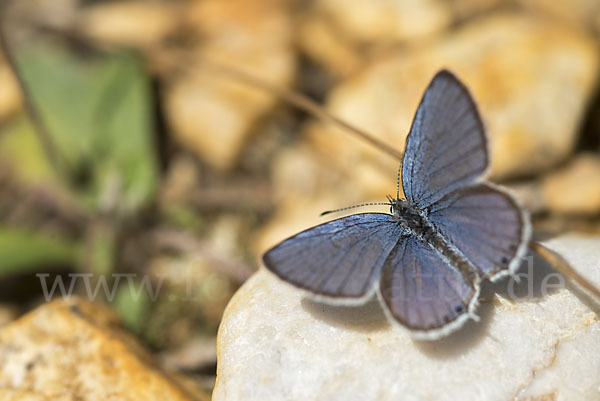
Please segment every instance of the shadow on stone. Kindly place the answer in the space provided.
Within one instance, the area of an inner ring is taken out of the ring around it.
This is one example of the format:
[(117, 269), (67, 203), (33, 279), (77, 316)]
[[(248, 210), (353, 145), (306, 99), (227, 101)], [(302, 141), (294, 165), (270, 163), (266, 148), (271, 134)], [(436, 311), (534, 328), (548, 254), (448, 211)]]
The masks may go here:
[(390, 324), (387, 320), (376, 297), (374, 295), (368, 302), (362, 305), (352, 306), (343, 306), (331, 305), (315, 301), (308, 298), (303, 298), (301, 302), (302, 308), (309, 312), (314, 318), (325, 322), (333, 326), (340, 327), (355, 331), (368, 333), (382, 330), (386, 330), (390, 328)]
[(450, 359), (458, 357), (469, 350), (469, 348), (473, 347), (489, 335), (488, 328), (492, 318), (493, 311), (493, 307), (491, 303), (484, 300), (480, 299), (480, 304), (476, 311), (479, 321), (476, 321), (471, 319), (467, 320), (463, 326), (451, 334), (438, 340), (432, 341), (414, 341), (416, 347), (429, 357), (437, 359)]

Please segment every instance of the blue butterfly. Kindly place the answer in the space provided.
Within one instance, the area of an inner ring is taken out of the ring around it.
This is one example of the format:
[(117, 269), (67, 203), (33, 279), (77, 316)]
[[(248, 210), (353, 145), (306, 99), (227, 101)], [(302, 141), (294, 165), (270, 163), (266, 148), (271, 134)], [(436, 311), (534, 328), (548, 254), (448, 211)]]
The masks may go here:
[(334, 220), (309, 229), (283, 241), (265, 253), (263, 258), (265, 267), (283, 280), (309, 292), (320, 300), (342, 304), (362, 304), (376, 293), (389, 319), (405, 327), (415, 339), (434, 340), (455, 331), (470, 317), (474, 318), (481, 281), (485, 279), (495, 280), (516, 271), (530, 239), (529, 217), (512, 196), (499, 187), (485, 181), (489, 160), (485, 130), (475, 103), (468, 90), (450, 71), (442, 70), (436, 74), (426, 91), (418, 108), (407, 140), (404, 157), (399, 173), (406, 199), (389, 197), (390, 213), (359, 213)]

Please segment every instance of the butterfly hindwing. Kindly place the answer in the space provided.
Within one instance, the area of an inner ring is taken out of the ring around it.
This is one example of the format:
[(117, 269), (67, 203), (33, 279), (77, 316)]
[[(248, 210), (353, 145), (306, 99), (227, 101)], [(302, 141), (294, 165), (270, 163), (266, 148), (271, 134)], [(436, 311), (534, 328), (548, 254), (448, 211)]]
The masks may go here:
[(348, 216), (325, 223), (302, 232), (280, 243), (266, 253), (263, 258), (265, 266), (283, 280), (318, 295), (349, 301), (360, 300), (368, 295), (388, 254), (401, 236), (402, 230), (391, 215), (380, 213), (363, 213)]
[(402, 170), (402, 183), (406, 198), (421, 209), (425, 209), (449, 193), (472, 182), (484, 173), (488, 165), (487, 142), (483, 124), (474, 101), (466, 87), (449, 71), (441, 70), (433, 79), (426, 91), (417, 110), (407, 141)]
[(455, 191), (437, 202), (430, 207), (429, 219), (454, 247), (458, 248), (482, 273), (484, 277), (495, 278), (516, 270), (519, 258), (523, 255), (529, 236), (529, 227), (526, 215), (509, 194), (487, 184), (478, 184)]
[(458, 326), (473, 310), (479, 288), (467, 284), (456, 268), (455, 268), (435, 250), (418, 238), (410, 237), (401, 240), (390, 254), (383, 267), (379, 286), (379, 293), (387, 310), (393, 319), (412, 331), (413, 336), (422, 338), (433, 339)]

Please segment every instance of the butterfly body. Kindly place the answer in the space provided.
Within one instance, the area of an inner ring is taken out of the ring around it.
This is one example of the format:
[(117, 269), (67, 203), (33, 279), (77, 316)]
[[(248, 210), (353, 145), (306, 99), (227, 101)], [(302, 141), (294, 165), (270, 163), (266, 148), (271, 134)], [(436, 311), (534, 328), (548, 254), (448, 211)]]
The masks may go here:
[(301, 232), (283, 241), (265, 253), (263, 258), (266, 268), (285, 281), (326, 302), (349, 304), (363, 303), (376, 293), (389, 320), (408, 329), (412, 336), (419, 339), (434, 340), (455, 331), (470, 317), (474, 317), (481, 280), (495, 280), (515, 272), (530, 236), (530, 227), (527, 215), (509, 193), (483, 180), (489, 164), (486, 134), (474, 101), (465, 86), (450, 72), (442, 70), (432, 80), (418, 108), (407, 140), (403, 162), (400, 169), (405, 199), (388, 197), (391, 213), (361, 213), (339, 218)]
[(459, 251), (455, 247), (451, 245), (449, 240), (444, 236), (428, 218), (427, 212), (420, 209), (409, 201), (405, 199), (398, 198), (390, 200), (391, 205), (390, 210), (394, 218), (403, 229), (403, 237), (412, 237), (426, 244), (450, 262), (450, 266), (458, 271), (466, 281), (474, 285), (478, 285), (480, 281), (480, 275), (475, 266)]

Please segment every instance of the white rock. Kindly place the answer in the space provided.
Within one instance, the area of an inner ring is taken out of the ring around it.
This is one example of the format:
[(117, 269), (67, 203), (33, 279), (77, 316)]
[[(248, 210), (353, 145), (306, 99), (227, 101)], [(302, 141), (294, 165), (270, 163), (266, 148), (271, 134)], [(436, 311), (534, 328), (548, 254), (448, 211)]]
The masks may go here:
[[(543, 284), (557, 284), (558, 279), (540, 259), (532, 258), (531, 271), (536, 273), (522, 279), (511, 294), (508, 280), (484, 288), (479, 311), (481, 322), (471, 321), (451, 336), (435, 342), (412, 341), (402, 328), (388, 324), (376, 300), (360, 307), (338, 307), (323, 305), (305, 298), (301, 292), (279, 280), (263, 269), (250, 279), (231, 300), (220, 328), (218, 343), (218, 377), (212, 400), (362, 400), (517, 400), (522, 399), (583, 400), (600, 399), (600, 320), (592, 309), (598, 306), (570, 287), (542, 289)], [(583, 238), (571, 236), (546, 242), (547, 246), (562, 254), (581, 274), (600, 287), (600, 238)]]

